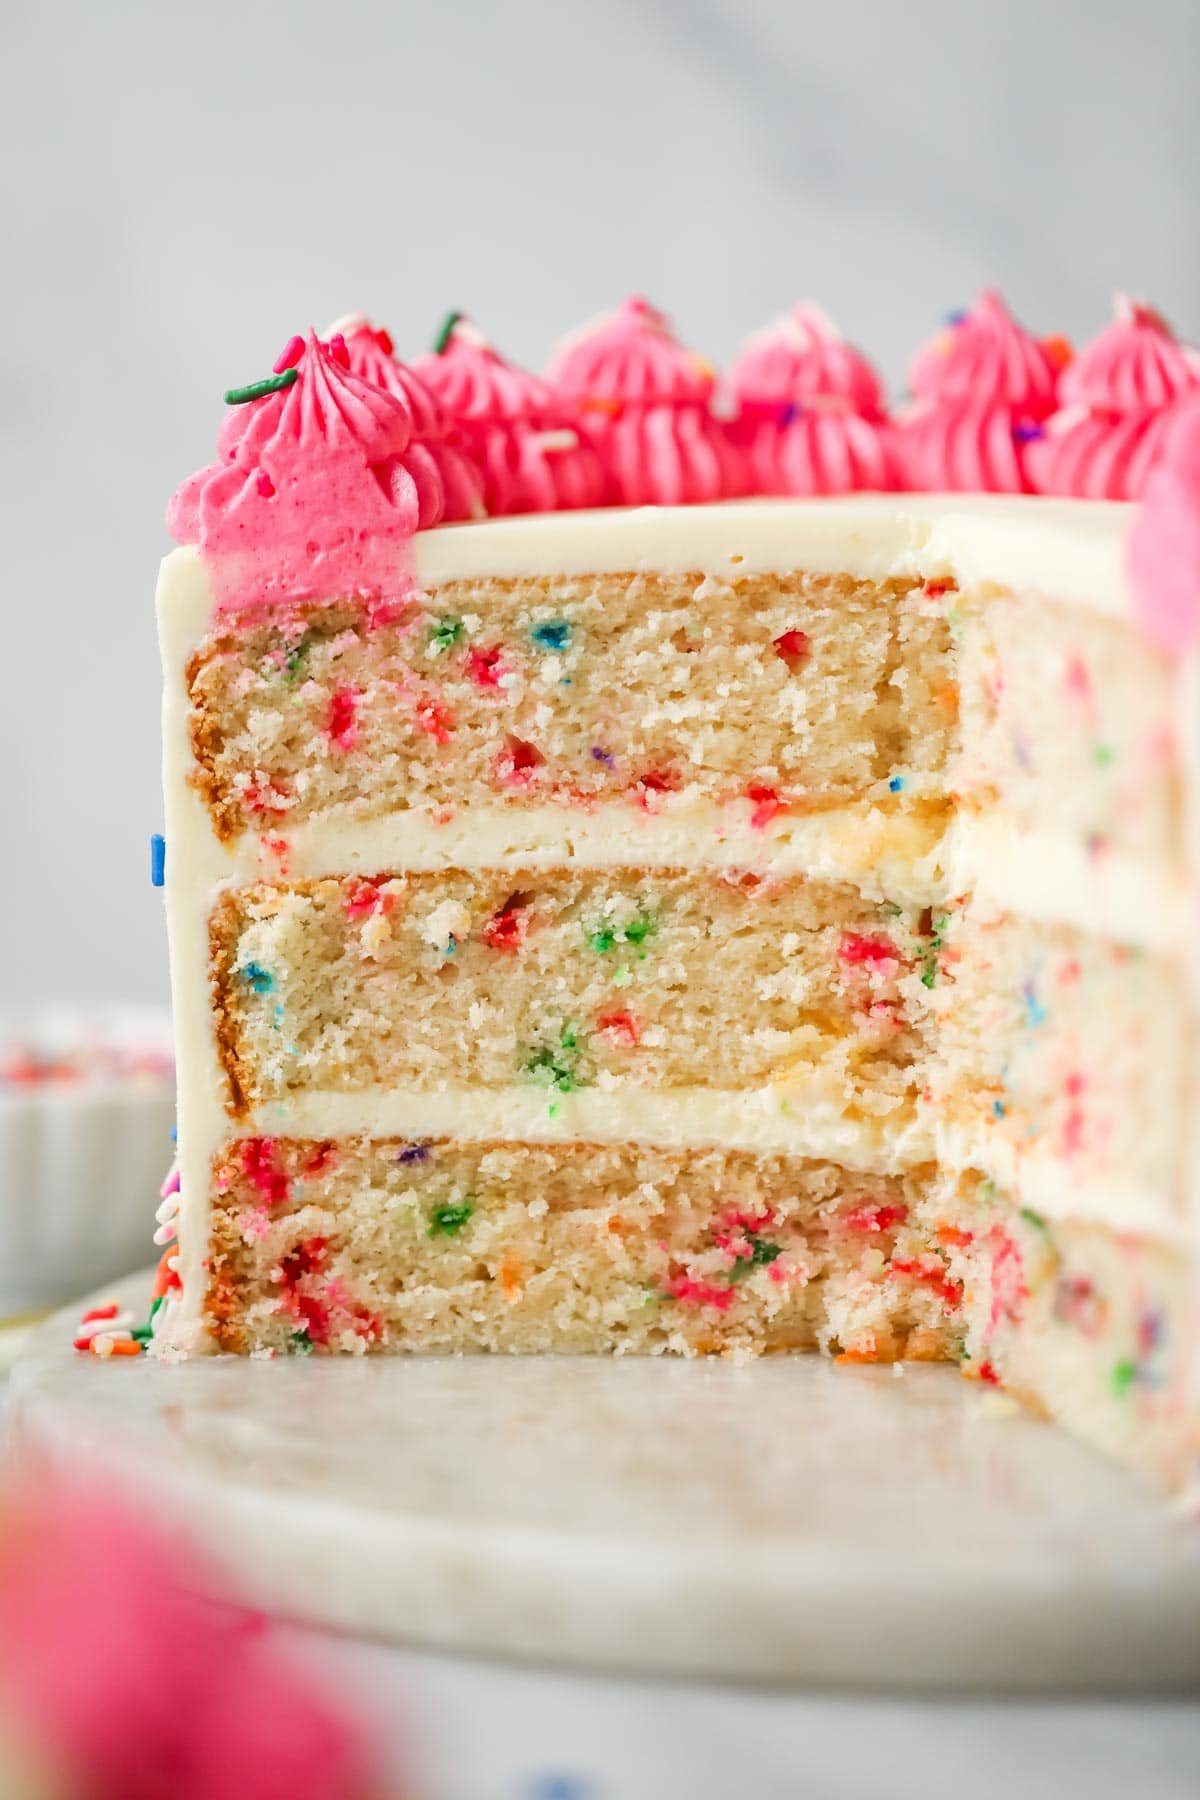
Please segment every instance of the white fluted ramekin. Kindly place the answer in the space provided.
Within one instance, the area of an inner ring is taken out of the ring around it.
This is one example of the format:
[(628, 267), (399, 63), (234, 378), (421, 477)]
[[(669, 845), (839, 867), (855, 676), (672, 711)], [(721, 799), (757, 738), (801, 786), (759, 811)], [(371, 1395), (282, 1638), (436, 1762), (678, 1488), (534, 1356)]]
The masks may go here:
[(45, 1006), (0, 1012), (0, 1321), (68, 1301), (150, 1261), (159, 1186), (171, 1160), (174, 1098), (169, 1017), (163, 1011), (122, 1007)]

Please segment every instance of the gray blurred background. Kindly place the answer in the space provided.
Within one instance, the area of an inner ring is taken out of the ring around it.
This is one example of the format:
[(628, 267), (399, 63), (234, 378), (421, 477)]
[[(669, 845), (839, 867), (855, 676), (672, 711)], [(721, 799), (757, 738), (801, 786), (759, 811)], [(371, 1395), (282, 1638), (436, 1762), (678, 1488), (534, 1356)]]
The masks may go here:
[(11, 877), (0, 885), (1, 997), (165, 997), (166, 960), (158, 897), (148, 886), (147, 835), (159, 825), (156, 656), (151, 600), (169, 490), (211, 453), (225, 386), (262, 375), (291, 331), (361, 306), (389, 325), (402, 352), (424, 348), (448, 306), (465, 307), (514, 356), (539, 364), (556, 335), (638, 289), (672, 312), (688, 342), (718, 359), (790, 300), (816, 296), (899, 384), (910, 352), (947, 311), (996, 281), (1031, 327), (1082, 337), (1097, 329), (1118, 286), (1154, 299), (1189, 337), (1200, 333), (1199, 0), (1006, 0), (1004, 5), (923, 0), (540, 0), (533, 4), (209, 0), (196, 4), (1, 4), (0, 471), (6, 618), (0, 660), (0, 841)]

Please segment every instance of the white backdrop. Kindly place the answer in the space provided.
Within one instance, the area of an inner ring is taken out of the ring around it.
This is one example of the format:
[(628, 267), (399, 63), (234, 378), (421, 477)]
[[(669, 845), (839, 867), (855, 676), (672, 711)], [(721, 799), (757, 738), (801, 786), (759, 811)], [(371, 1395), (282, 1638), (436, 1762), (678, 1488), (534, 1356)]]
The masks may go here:
[(1190, 336), (1200, 334), (1199, 4), (1194, 0), (824, 0), (541, 0), (537, 3), (206, 0), (194, 5), (9, 0), (0, 10), (0, 258), (0, 504), (5, 622), (0, 659), (0, 831), (8, 877), (0, 886), (1, 996), (163, 996), (166, 958), (157, 899), (148, 886), (146, 837), (158, 825), (157, 672), (151, 606), (164, 503), (177, 479), (210, 456), (225, 386), (260, 375), (292, 330), (363, 305), (391, 327), (402, 351), (424, 347), (448, 306), (466, 307), (514, 355), (540, 362), (554, 336), (637, 288), (674, 313), (687, 340), (718, 358), (790, 299), (814, 295), (901, 380), (907, 356), (945, 312), (994, 279), (1032, 326), (1082, 336), (1098, 327), (1116, 286), (1153, 297)]

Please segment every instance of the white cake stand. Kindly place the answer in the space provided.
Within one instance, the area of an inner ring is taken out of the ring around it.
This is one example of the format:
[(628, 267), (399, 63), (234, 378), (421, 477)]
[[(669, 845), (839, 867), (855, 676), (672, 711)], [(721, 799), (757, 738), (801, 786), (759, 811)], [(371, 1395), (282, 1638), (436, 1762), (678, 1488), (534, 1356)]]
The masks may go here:
[[(1177, 1689), (1200, 1683), (1200, 1531), (1118, 1467), (943, 1368), (837, 1368), (815, 1357), (775, 1358), (749, 1366), (657, 1360), (379, 1359), (201, 1360), (172, 1367), (143, 1358), (106, 1363), (71, 1351), (74, 1309), (37, 1330), (11, 1377), (17, 1447), (75, 1475), (109, 1470), (227, 1565), (250, 1598), (281, 1618), (405, 1645), (567, 1664), (804, 1684), (995, 1689)], [(145, 1306), (145, 1276), (119, 1290), (135, 1311)]]

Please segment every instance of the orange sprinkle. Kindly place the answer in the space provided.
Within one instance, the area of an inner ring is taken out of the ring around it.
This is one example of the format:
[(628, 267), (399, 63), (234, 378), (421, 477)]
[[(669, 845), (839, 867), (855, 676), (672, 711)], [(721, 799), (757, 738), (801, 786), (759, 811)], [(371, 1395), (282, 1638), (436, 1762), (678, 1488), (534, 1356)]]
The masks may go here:
[(505, 1255), (500, 1266), (500, 1278), (505, 1298), (510, 1302), (520, 1297), (523, 1290), (525, 1270), (523, 1265), (517, 1258)]

